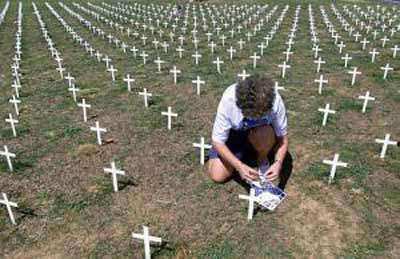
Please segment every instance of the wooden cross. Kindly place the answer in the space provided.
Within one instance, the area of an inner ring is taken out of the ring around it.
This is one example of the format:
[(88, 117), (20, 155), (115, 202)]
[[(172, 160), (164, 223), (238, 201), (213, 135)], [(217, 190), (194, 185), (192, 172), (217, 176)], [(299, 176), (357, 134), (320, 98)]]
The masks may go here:
[(329, 185), (332, 182), (335, 176), (337, 167), (339, 166), (343, 167), (347, 167), (348, 164), (343, 162), (339, 161), (339, 154), (335, 154), (333, 160), (323, 160), (323, 163), (326, 164), (331, 165), (331, 167), (329, 179)]

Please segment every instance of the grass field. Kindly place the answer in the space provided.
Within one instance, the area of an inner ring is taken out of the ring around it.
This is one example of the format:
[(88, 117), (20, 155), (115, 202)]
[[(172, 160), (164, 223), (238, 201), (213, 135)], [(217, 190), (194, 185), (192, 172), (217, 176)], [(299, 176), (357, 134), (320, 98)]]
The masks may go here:
[[(367, 47), (375, 46), (381, 53), (372, 65), (369, 54), (344, 31), (327, 1), (208, 1), (215, 4), (268, 3), (270, 8), (278, 6), (272, 18), (231, 63), (225, 50), (245, 36), (245, 31), (231, 39), (213, 55), (206, 46), (207, 36), (200, 34), (201, 65), (195, 66), (191, 57), (194, 50), (193, 44), (185, 43), (185, 55), (180, 59), (175, 51), (179, 41), (172, 42), (168, 55), (151, 45), (151, 32), (146, 47), (140, 41), (114, 29), (74, 6), (70, 0), (63, 3), (94, 25), (149, 54), (148, 64), (144, 65), (140, 57), (136, 58), (95, 35), (53, 0), (48, 1), (73, 29), (95, 48), (108, 55), (118, 70), (116, 83), (112, 83), (110, 74), (71, 37), (42, 1), (36, 3), (51, 37), (60, 53), (65, 67), (76, 79), (76, 84), (81, 90), (79, 97), (84, 98), (92, 105), (87, 123), (83, 122), (81, 112), (68, 91), (66, 82), (61, 79), (43, 37), (30, 1), (23, 0), (22, 74), (21, 105), (17, 138), (13, 138), (10, 126), (3, 121), (13, 109), (7, 101), (13, 93), (11, 69), (16, 34), (17, 1), (12, 1), (0, 31), (0, 146), (7, 145), (17, 156), (14, 162), (15, 172), (8, 172), (6, 161), (0, 158), (0, 190), (20, 205), (15, 212), (18, 226), (11, 225), (3, 205), (0, 210), (0, 258), (143, 258), (143, 244), (132, 241), (131, 232), (141, 232), (143, 224), (150, 227), (150, 233), (168, 241), (165, 247), (152, 249), (155, 258), (400, 258), (400, 149), (391, 145), (384, 160), (379, 158), (381, 146), (374, 142), (389, 132), (395, 140), (400, 141), (400, 58), (392, 59), (390, 48), (400, 43), (399, 31), (383, 49), (379, 38)], [(244, 69), (250, 73), (268, 73), (287, 89), (281, 92), (288, 110), (290, 151), (294, 158), (294, 171), (286, 190), (289, 196), (276, 211), (258, 213), (251, 222), (247, 222), (247, 203), (237, 198), (246, 191), (234, 181), (220, 186), (208, 179), (199, 163), (199, 154), (191, 145), (204, 136), (208, 144), (219, 99), (225, 88), (235, 82), (236, 74)], [(350, 86), (351, 79), (323, 21), (319, 5), (324, 6), (329, 18), (345, 41), (347, 51), (354, 59), (349, 63), (363, 72), (354, 86)], [(320, 75), (316, 73), (310, 37), (308, 3), (312, 4), (323, 60), (322, 73), (329, 78), (329, 84), (320, 96), (314, 81)], [(278, 65), (284, 61), (283, 53), (297, 3), (302, 6), (287, 79), (281, 80)], [(250, 57), (275, 22), (287, 2), (290, 6), (281, 26), (254, 70)], [(122, 188), (118, 193), (113, 193), (111, 178), (102, 171), (113, 161), (128, 174), (120, 179)], [(349, 168), (339, 168), (334, 182), (328, 186), (329, 167), (321, 161), (332, 158), (334, 153), (340, 153), (340, 159), (349, 163)], [(98, 147), (95, 134), (88, 129), (97, 121), (109, 131), (103, 137), (110, 143)], [(317, 110), (329, 102), (338, 113), (331, 116), (326, 127), (321, 127), (322, 116)], [(337, 1), (336, 7), (354, 27), (354, 22), (343, 13), (343, 5), (357, 4), (364, 10), (375, 3), (363, 1)], [(365, 114), (361, 113), (362, 102), (356, 98), (368, 90), (376, 97)], [(170, 132), (166, 128), (166, 120), (161, 114), (169, 105), (178, 115)], [(144, 109), (143, 98), (136, 93), (145, 86), (154, 96), (148, 109)], [(191, 82), (199, 74), (206, 82), (200, 97), (196, 96)], [(129, 94), (122, 79), (128, 72), (136, 78), (135, 87)], [(183, 71), (175, 86), (169, 71), (174, 64)], [(384, 81), (380, 67), (388, 63), (395, 68)], [(219, 75), (212, 62), (218, 54), (225, 62)], [(158, 55), (167, 62), (159, 74), (153, 61)], [(181, 1), (140, 1), (145, 4), (152, 2), (164, 5)], [(76, 1), (86, 8), (99, 12), (84, 1)], [(92, 0), (93, 4), (101, 6), (101, 0)], [(169, 28), (162, 38), (168, 41)], [(0, 0), (0, 11), (7, 1)], [(117, 1), (105, 1), (116, 6)]]

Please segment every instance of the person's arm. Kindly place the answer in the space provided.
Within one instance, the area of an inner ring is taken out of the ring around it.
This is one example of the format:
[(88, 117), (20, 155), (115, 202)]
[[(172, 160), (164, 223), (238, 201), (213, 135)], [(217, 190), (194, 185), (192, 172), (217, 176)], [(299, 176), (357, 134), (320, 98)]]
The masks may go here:
[(257, 172), (240, 161), (230, 150), (225, 143), (228, 139), (230, 131), (232, 127), (231, 120), (234, 102), (224, 95), (221, 99), (220, 103), (218, 107), (217, 113), (214, 124), (212, 136), (212, 143), (219, 156), (227, 163), (231, 166), (238, 171), (242, 178), (246, 180), (253, 180), (257, 178)]
[(213, 145), (218, 154), (220, 155), (223, 160), (230, 164), (233, 168), (237, 170), (242, 178), (249, 181), (256, 180), (258, 176), (258, 175), (257, 171), (248, 166), (239, 160), (229, 149), (226, 145), (226, 144), (213, 141)]
[(277, 137), (277, 144), (276, 149), (275, 158), (274, 162), (267, 171), (266, 175), (268, 180), (270, 181), (274, 181), (278, 178), (282, 168), (283, 162), (286, 156), (288, 149), (289, 142), (288, 140), (288, 136), (286, 135), (281, 137)]
[(288, 147), (289, 143), (287, 131), (287, 121), (286, 108), (282, 99), (278, 93), (276, 97), (277, 98), (275, 110), (276, 111), (276, 115), (272, 123), (274, 129), (277, 137), (277, 141), (275, 149), (275, 156), (274, 161), (270, 167), (267, 171), (267, 180), (273, 181), (278, 178), (282, 168), (283, 162), (288, 151)]

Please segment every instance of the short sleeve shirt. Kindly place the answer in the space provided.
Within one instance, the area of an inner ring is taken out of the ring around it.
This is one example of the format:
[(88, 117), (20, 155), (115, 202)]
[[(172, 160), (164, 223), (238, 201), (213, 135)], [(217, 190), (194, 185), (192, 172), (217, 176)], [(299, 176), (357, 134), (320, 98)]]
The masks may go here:
[[(230, 130), (245, 130), (251, 128), (250, 123), (244, 117), (241, 110), (236, 103), (236, 83), (226, 89), (220, 101), (215, 120), (212, 135), (212, 141), (219, 143), (225, 143), (228, 139)], [(276, 136), (281, 137), (287, 135), (287, 118), (285, 105), (279, 93), (277, 91), (276, 94), (272, 110), (260, 119), (263, 123), (271, 125), (274, 129)]]

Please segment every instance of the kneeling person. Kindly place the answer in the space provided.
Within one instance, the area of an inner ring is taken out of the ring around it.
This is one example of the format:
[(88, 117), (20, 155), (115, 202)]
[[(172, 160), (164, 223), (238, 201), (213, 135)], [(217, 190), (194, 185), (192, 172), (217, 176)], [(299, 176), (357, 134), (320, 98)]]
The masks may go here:
[(283, 189), (290, 174), (282, 173), (283, 164), (289, 162), (287, 154), (288, 147), (286, 107), (279, 93), (275, 90), (273, 81), (266, 76), (254, 75), (245, 80), (231, 86), (226, 89), (219, 103), (212, 134), (212, 142), (213, 146), (209, 154), (208, 174), (215, 182), (223, 183), (229, 180), (236, 170), (244, 181), (258, 180), (258, 171), (252, 167), (258, 167), (260, 171), (266, 175), (267, 180), (272, 181), (280, 178), (279, 188)]

